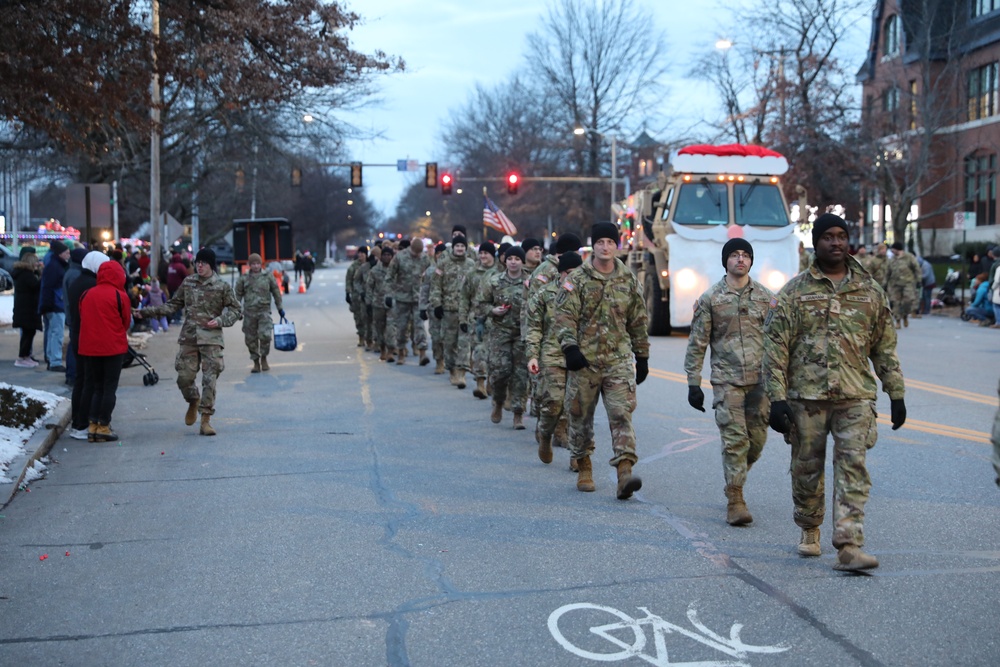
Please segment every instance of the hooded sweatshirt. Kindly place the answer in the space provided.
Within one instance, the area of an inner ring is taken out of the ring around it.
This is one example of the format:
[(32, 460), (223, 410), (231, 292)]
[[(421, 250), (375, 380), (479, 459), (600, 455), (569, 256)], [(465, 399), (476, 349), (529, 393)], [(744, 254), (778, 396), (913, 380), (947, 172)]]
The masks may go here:
[(97, 271), (102, 264), (110, 260), (106, 254), (96, 251), (91, 251), (85, 255), (81, 263), (81, 273), (71, 284), (67, 293), (67, 316), (70, 332), (70, 344), (77, 353), (79, 353), (79, 338), (80, 330), (79, 307), (81, 296), (88, 290), (97, 284)]
[(127, 331), (131, 321), (131, 311), (130, 302), (124, 289), (125, 283), (124, 269), (116, 262), (104, 262), (97, 271), (97, 285), (88, 290), (80, 299), (80, 311), (79, 354), (86, 356), (103, 357), (125, 354), (128, 348)]

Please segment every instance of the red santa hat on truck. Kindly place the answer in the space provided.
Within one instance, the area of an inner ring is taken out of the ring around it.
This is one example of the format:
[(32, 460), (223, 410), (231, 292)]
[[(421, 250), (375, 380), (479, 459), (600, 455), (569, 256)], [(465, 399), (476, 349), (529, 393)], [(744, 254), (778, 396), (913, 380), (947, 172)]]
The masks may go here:
[(675, 172), (744, 174), (779, 176), (788, 171), (788, 160), (778, 152), (760, 146), (733, 144), (719, 146), (709, 145), (693, 145), (680, 149), (670, 161)]

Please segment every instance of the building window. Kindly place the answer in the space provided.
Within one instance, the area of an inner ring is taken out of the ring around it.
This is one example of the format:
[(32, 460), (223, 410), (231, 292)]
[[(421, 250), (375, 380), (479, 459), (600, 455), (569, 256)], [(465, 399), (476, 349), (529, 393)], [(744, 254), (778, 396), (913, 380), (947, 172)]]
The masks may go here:
[(892, 113), (898, 110), (899, 106), (899, 88), (893, 87), (884, 91), (883, 96), (883, 111), (887, 113)]
[(909, 130), (915, 130), (917, 126), (918, 107), (917, 102), (917, 81), (912, 79), (909, 83)]
[(965, 161), (965, 211), (976, 213), (976, 226), (995, 225), (997, 221), (996, 182), (997, 156), (993, 153), (968, 156)]
[(970, 121), (993, 116), (998, 113), (997, 95), (998, 63), (991, 63), (970, 71), (968, 77), (968, 115)]
[(1000, 9), (1000, 0), (972, 0), (972, 18), (979, 17)]
[[(886, 21), (884, 25), (884, 32), (883, 51), (885, 56), (894, 56), (899, 54), (900, 50), (900, 22), (897, 15), (891, 15)], [(994, 1), (1000, 2), (999, 0)]]

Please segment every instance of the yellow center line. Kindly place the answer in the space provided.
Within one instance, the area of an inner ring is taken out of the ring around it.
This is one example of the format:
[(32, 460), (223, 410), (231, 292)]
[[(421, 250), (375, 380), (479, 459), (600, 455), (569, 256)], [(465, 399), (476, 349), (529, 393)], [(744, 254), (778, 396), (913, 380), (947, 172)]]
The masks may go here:
[[(990, 434), (979, 431), (912, 419), (909, 417), (902, 428), (935, 435), (981, 443), (990, 444)], [(924, 389), (951, 396), (967, 398), (959, 394), (966, 394), (968, 399), (992, 404), (996, 401), (992, 398), (986, 401), (984, 396), (929, 384), (907, 379), (906, 386), (918, 389)], [(687, 385), (687, 378), (686, 374), (670, 372), (657, 369), (650, 369), (651, 376)], [(878, 414), (878, 423), (891, 426), (890, 415)], [(701, 386), (708, 387), (712, 386), (707, 381), (703, 381)]]
[(989, 405), (997, 405), (997, 397), (988, 396), (975, 393), (911, 379), (906, 377), (904, 381), (907, 389), (913, 388), (921, 390)]

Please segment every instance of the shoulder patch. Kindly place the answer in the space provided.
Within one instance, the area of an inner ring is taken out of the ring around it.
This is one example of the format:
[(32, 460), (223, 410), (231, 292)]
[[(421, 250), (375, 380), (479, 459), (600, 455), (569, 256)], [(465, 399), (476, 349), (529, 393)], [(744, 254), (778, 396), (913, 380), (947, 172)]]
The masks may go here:
[(856, 295), (846, 295), (846, 300), (852, 302), (872, 303), (872, 298), (868, 296)]
[(536, 278), (536, 280), (546, 283), (548, 282), (548, 277), (543, 274), (539, 274)]
[(444, 271), (439, 268), (436, 268), (434, 272), (435, 272), (436, 275), (444, 275)]
[(825, 294), (807, 294), (799, 297), (799, 301), (803, 302), (818, 301), (827, 300), (831, 297)]
[(778, 301), (776, 297), (772, 297), (769, 303), (769, 307), (772, 309), (776, 308), (778, 304)]
[(568, 291), (573, 291), (574, 287), (572, 283), (568, 280), (566, 280), (562, 285), (563, 288)]

